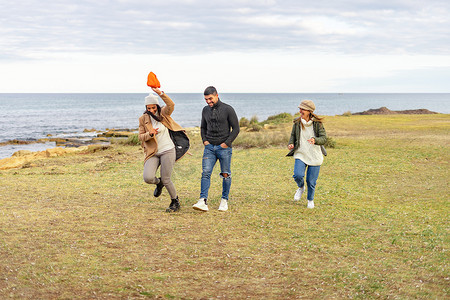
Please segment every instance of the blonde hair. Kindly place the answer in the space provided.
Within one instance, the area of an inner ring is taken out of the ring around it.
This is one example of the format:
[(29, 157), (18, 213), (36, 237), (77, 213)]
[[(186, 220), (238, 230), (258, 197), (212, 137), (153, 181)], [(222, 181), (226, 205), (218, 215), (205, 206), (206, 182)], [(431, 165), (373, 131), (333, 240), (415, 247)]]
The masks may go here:
[(322, 123), (323, 123), (324, 117), (320, 117), (312, 112), (310, 112), (310, 113), (313, 119), (314, 117), (315, 121)]
[[(310, 119), (314, 121), (316, 121), (322, 123), (323, 123), (324, 119), (324, 117), (321, 117), (317, 115), (310, 111), (309, 110), (310, 114)], [(302, 122), (301, 121), (301, 115), (300, 117), (294, 120), (294, 122), (299, 122), (303, 130), (305, 128)]]

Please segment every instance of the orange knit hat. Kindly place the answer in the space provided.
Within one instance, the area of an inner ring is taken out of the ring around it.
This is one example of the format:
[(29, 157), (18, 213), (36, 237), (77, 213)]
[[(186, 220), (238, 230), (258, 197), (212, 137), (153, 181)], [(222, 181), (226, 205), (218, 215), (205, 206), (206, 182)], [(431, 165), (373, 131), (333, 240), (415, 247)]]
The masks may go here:
[(159, 81), (156, 76), (153, 72), (150, 72), (148, 75), (147, 85), (150, 87), (155, 88), (160, 88), (161, 86)]

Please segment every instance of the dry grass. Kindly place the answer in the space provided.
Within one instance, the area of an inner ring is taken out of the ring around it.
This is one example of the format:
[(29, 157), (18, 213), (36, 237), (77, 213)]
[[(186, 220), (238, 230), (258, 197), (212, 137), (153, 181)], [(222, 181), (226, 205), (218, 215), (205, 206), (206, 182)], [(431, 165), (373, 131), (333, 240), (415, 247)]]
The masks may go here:
[(330, 150), (321, 171), (316, 194), (316, 209), (307, 211), (305, 202), (293, 203), (292, 159), (284, 157), (288, 150), (277, 147), (262, 149), (233, 149), (233, 182), (229, 212), (219, 213), (220, 184), (218, 176), (213, 176), (210, 194), (210, 213), (200, 213), (191, 209), (199, 194), (202, 150), (198, 136), (192, 136), (192, 156), (184, 157), (175, 167), (174, 180), (182, 202), (182, 211), (174, 214), (164, 213), (170, 199), (165, 189), (161, 198), (153, 199), (151, 187), (142, 182), (142, 153), (138, 146), (115, 145), (103, 151), (37, 161), (37, 166), (0, 172), (0, 298), (47, 299), (186, 298), (191, 299), (222, 298), (229, 299), (252, 298), (447, 298), (449, 290), (448, 254), (449, 236), (448, 213), (449, 146), (448, 141), (450, 115), (434, 115), (425, 117), (415, 116), (376, 116), (327, 117), (327, 134), (336, 139), (337, 147)]
[(290, 135), (290, 131), (286, 130), (286, 126), (273, 126), (273, 129), (260, 129), (260, 131), (255, 131), (241, 132), (233, 143), (234, 147), (246, 148), (250, 148), (259, 147), (266, 148), (272, 146), (284, 146), (289, 139)]

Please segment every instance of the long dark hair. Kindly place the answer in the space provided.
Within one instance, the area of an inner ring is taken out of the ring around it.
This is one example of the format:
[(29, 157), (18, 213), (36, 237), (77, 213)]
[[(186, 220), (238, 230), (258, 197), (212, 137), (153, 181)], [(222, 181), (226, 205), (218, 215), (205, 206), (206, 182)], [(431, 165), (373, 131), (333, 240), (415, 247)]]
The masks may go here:
[(157, 108), (158, 116), (153, 114), (154, 113), (151, 113), (146, 107), (145, 113), (144, 111), (144, 115), (146, 113), (151, 117), (156, 120), (156, 121), (161, 122), (161, 107), (157, 104), (156, 103)]

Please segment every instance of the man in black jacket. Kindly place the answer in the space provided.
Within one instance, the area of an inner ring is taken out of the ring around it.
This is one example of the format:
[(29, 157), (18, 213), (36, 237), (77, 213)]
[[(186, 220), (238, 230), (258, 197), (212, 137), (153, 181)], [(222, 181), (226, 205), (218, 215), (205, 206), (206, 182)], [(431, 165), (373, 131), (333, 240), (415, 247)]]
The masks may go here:
[(228, 197), (231, 184), (231, 168), (230, 170), (232, 151), (232, 143), (239, 133), (239, 122), (236, 114), (234, 110), (231, 106), (220, 101), (217, 91), (212, 85), (204, 90), (204, 96), (205, 100), (208, 105), (203, 108), (201, 124), (201, 135), (204, 146), (205, 146), (203, 155), (202, 166), (201, 191), (199, 201), (192, 206), (195, 210), (208, 211), (207, 198), (210, 185), (210, 179), (215, 163), (219, 160), (221, 169), (220, 176), (222, 179), (222, 199), (219, 207), (219, 211), (226, 211), (228, 208)]

